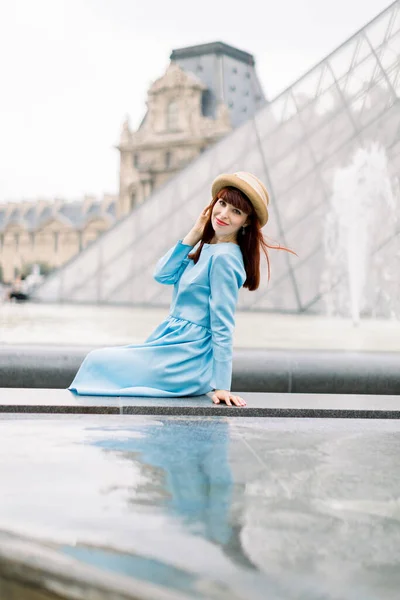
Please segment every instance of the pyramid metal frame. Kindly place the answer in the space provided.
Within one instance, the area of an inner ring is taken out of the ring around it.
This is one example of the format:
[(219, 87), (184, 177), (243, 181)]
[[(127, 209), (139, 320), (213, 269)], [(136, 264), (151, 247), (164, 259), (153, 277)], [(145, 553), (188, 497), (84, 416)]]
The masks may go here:
[[(165, 306), (169, 303), (171, 290), (155, 283), (152, 274), (156, 260), (185, 233), (210, 198), (210, 183), (220, 172), (251, 171), (265, 182), (271, 194), (271, 218), (264, 231), (267, 236), (295, 249), (300, 258), (276, 251), (272, 256), (272, 279), (269, 286), (265, 275), (257, 292), (240, 291), (239, 307), (243, 309), (305, 312), (322, 310), (321, 271), (323, 267), (323, 223), (332, 190), (334, 172), (349, 162), (355, 150), (373, 141), (379, 142), (386, 150), (393, 179), (400, 170), (400, 0), (397, 0), (240, 127), (205, 152), (176, 176), (154, 192), (150, 198), (68, 263), (50, 275), (37, 292), (40, 300)], [(378, 250), (384, 241), (397, 235), (396, 231), (382, 231), (375, 242)]]

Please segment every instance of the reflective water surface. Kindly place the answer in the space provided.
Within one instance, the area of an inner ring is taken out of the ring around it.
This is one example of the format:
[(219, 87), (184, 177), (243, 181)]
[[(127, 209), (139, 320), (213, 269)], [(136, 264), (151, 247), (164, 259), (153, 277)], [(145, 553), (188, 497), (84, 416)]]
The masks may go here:
[(60, 550), (84, 562), (188, 592), (194, 597), (205, 598), (374, 599), (398, 598), (400, 553), (400, 422), (380, 421), (284, 419), (166, 418), (107, 416), (9, 416), (0, 419), (0, 468), (4, 493), (0, 497), (0, 528), (45, 541), (55, 542)]

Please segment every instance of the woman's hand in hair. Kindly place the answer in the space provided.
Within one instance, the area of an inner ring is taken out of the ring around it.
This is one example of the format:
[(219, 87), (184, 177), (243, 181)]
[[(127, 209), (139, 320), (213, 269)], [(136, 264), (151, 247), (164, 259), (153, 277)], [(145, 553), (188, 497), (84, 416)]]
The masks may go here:
[(206, 224), (209, 217), (209, 214), (211, 206), (207, 205), (201, 212), (194, 225), (192, 229), (193, 231), (197, 232), (200, 237), (200, 239), (203, 234), (204, 228)]
[(203, 234), (204, 228), (209, 216), (210, 205), (209, 205), (203, 209), (189, 233), (187, 234), (183, 240), (184, 244), (195, 246), (201, 239)]
[(233, 395), (230, 391), (224, 390), (215, 390), (212, 396), (212, 400), (214, 404), (219, 404), (222, 400), (226, 405), (230, 406), (234, 405), (239, 407), (246, 406), (246, 402), (239, 396)]

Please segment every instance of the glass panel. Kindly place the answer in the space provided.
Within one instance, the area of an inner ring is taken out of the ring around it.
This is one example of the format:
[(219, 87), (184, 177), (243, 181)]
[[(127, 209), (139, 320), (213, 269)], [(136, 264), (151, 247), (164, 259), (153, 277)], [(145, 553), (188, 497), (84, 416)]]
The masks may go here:
[(375, 318), (400, 318), (400, 313), (398, 299), (400, 296), (400, 280), (399, 276), (400, 268), (400, 234), (389, 236), (386, 242), (373, 257), (372, 268), (370, 272), (367, 292), (369, 313)]
[(298, 311), (300, 307), (299, 307), (292, 279), (287, 276), (272, 288), (266, 289), (263, 295), (259, 295), (255, 302), (250, 306), (253, 308), (283, 312), (291, 312)]
[(296, 267), (294, 273), (300, 296), (302, 306), (305, 307), (314, 301), (317, 296), (321, 293), (322, 285), (322, 275), (324, 263), (324, 256), (322, 243), (315, 246), (313, 254), (309, 256), (308, 260)]
[(374, 48), (378, 48), (384, 41), (390, 32), (389, 31), (389, 27), (391, 23), (393, 16), (394, 11), (397, 11), (398, 6), (395, 7), (386, 11), (376, 20), (372, 23), (366, 28), (366, 34), (369, 40)]
[(347, 167), (355, 152), (359, 149), (362, 144), (362, 140), (356, 136), (350, 142), (346, 144), (328, 158), (320, 167), (320, 177), (328, 199), (330, 198), (333, 188), (333, 179), (338, 168)]
[(370, 85), (374, 81), (376, 82), (383, 78), (383, 73), (379, 66), (375, 57), (371, 55), (370, 57), (365, 60), (350, 72), (346, 77), (339, 80), (338, 84), (343, 94), (349, 99), (365, 89), (365, 87)]
[(378, 53), (379, 59), (384, 69), (388, 70), (392, 66), (398, 64), (400, 59), (400, 32), (399, 32), (393, 37), (379, 49)]
[(391, 34), (391, 35), (395, 35), (396, 33), (400, 31), (400, 5), (397, 3), (395, 7), (393, 7), (392, 17)]
[(297, 181), (313, 169), (315, 165), (315, 161), (311, 153), (309, 148), (306, 144), (302, 144), (289, 153), (280, 161), (271, 167), (270, 171), (270, 175), (275, 194), (280, 194), (284, 191), (290, 188)]
[(309, 98), (311, 101), (318, 95), (325, 89), (321, 86), (329, 87), (334, 81), (332, 74), (327, 70), (326, 65), (322, 64), (314, 69), (306, 75), (298, 82), (293, 85), (293, 97), (297, 105), (303, 103), (302, 98)]
[(298, 143), (305, 137), (305, 131), (297, 115), (285, 123), (263, 140), (262, 146), (266, 162), (270, 167), (279, 160)]
[(63, 291), (67, 292), (86, 284), (91, 278), (97, 269), (99, 261), (99, 244), (94, 244), (85, 250), (85, 261), (82, 261), (77, 258), (67, 265), (63, 273)]
[(240, 170), (250, 172), (257, 176), (264, 182), (266, 178), (265, 175), (265, 170), (263, 158), (259, 150), (258, 144), (254, 149), (246, 153), (241, 157), (240, 162), (241, 166)]
[(276, 101), (273, 102), (257, 112), (254, 116), (254, 122), (261, 139), (272, 131), (275, 130), (278, 125), (278, 121), (275, 117), (274, 112), (272, 108)]
[(277, 98), (271, 105), (271, 109), (272, 113), (278, 124), (282, 123), (290, 118), (297, 113), (297, 109), (294, 101), (291, 94), (291, 89)]
[(374, 86), (350, 104), (349, 108), (357, 125), (361, 129), (372, 121), (383, 112), (392, 100), (392, 92), (385, 80), (382, 80), (379, 84)]
[(284, 234), (282, 231), (280, 224), (280, 200), (273, 194), (271, 194), (270, 203), (268, 209), (269, 215), (269, 219), (266, 225), (263, 229), (263, 234), (266, 239), (271, 243), (275, 244), (285, 244)]
[(399, 64), (387, 72), (387, 75), (389, 79), (397, 98), (400, 98), (400, 61)]
[(322, 238), (323, 232), (322, 228), (327, 211), (327, 205), (325, 202), (317, 207), (312, 211), (310, 211), (307, 217), (291, 228), (288, 237), (290, 240), (290, 247), (298, 254), (298, 258), (294, 257), (290, 257), (290, 261), (294, 269), (297, 269), (300, 262), (307, 260), (316, 250), (322, 242)]
[(330, 57), (328, 61), (334, 75), (337, 80), (343, 78), (349, 71), (353, 62), (357, 52), (358, 42), (359, 38), (355, 38), (347, 43)]
[(320, 96), (312, 103), (300, 111), (299, 116), (304, 128), (308, 133), (322, 126), (324, 123), (332, 118), (334, 114), (343, 109), (344, 104), (342, 95), (340, 93), (336, 85), (333, 85), (330, 89)]
[(399, 141), (400, 137), (400, 107), (395, 103), (388, 111), (377, 120), (372, 123), (369, 127), (363, 130), (361, 138), (361, 142), (367, 143), (378, 142), (390, 152), (391, 147)]
[(371, 48), (367, 40), (364, 35), (360, 34), (356, 41), (356, 47), (353, 58), (352, 65), (351, 63), (352, 68), (360, 63), (371, 54)]
[[(389, 169), (393, 183), (394, 189), (400, 198), (400, 138), (400, 134), (397, 138), (397, 142), (388, 150), (388, 156), (390, 160)], [(399, 126), (399, 133), (400, 131), (400, 124)]]
[(230, 172), (230, 168), (229, 165), (234, 163), (237, 159), (245, 150), (253, 147), (257, 141), (255, 128), (252, 119), (232, 133), (214, 147), (214, 153), (210, 154), (212, 179), (222, 172)]
[(347, 140), (355, 135), (355, 130), (347, 112), (344, 111), (336, 116), (328, 123), (309, 138), (309, 141), (317, 162), (320, 162), (331, 154)]
[(326, 201), (326, 193), (320, 180), (318, 171), (313, 171), (310, 175), (297, 184), (279, 198), (279, 208), (282, 225), (286, 234), (290, 231), (290, 228), (302, 219), (307, 217), (316, 207)]

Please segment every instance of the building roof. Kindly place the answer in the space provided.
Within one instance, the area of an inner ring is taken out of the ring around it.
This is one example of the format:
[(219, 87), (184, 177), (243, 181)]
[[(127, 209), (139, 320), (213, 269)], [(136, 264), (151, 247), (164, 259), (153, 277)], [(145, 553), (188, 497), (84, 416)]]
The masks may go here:
[(266, 103), (266, 98), (256, 72), (254, 56), (250, 54), (221, 42), (210, 43), (173, 50), (170, 57), (172, 62), (177, 64), (183, 70), (196, 76), (207, 88), (203, 93), (202, 111), (204, 116), (216, 119), (219, 104), (227, 106), (232, 127), (234, 128), (246, 121), (262, 106)]
[(102, 201), (95, 201), (85, 211), (84, 201), (63, 202), (59, 207), (53, 203), (46, 204), (40, 211), (40, 207), (36, 202), (32, 202), (32, 204), (24, 214), (22, 204), (14, 207), (8, 215), (6, 205), (0, 206), (0, 231), (5, 231), (8, 226), (12, 224), (16, 224), (29, 231), (34, 231), (45, 225), (51, 218), (75, 229), (81, 229), (96, 217), (104, 218), (108, 221), (115, 221), (115, 200), (103, 206)]
[(253, 67), (255, 64), (254, 56), (247, 52), (238, 49), (223, 42), (218, 41), (209, 43), (176, 49), (173, 50), (170, 56), (170, 60), (174, 61), (182, 59), (196, 57), (208, 54), (225, 55), (245, 63)]

